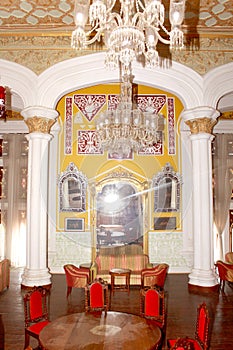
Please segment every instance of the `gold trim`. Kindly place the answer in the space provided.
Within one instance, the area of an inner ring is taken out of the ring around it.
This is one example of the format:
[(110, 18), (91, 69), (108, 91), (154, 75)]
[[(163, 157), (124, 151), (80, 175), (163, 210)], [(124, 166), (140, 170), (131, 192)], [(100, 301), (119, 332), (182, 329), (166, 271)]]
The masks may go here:
[(229, 111), (221, 113), (220, 119), (233, 119), (233, 111)]
[(31, 118), (28, 118), (25, 122), (27, 125), (29, 129), (29, 133), (38, 132), (46, 134), (49, 134), (52, 126), (55, 122), (55, 120), (51, 119), (44, 118), (42, 117), (37, 117), (35, 116)]
[(212, 132), (213, 127), (217, 122), (218, 121), (210, 118), (205, 117), (203, 118), (199, 118), (191, 120), (187, 120), (185, 123), (189, 126), (190, 129), (192, 134), (204, 133), (208, 133), (211, 134)]

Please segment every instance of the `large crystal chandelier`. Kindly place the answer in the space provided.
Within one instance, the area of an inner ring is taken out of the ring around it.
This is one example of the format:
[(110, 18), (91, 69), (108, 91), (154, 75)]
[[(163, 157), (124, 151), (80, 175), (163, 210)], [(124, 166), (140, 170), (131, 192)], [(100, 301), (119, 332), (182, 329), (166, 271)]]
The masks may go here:
[[(72, 39), (71, 44), (74, 49), (83, 49), (94, 42), (103, 40), (107, 50), (105, 62), (106, 67), (113, 69), (119, 67), (121, 68), (121, 89), (120, 102), (116, 111), (107, 111), (102, 115), (97, 123), (97, 134), (103, 148), (113, 152), (119, 153), (123, 147), (128, 149), (135, 150), (150, 146), (158, 141), (159, 119), (158, 115), (147, 113), (142, 114), (138, 109), (132, 109), (132, 88), (131, 75), (132, 61), (139, 60), (144, 57), (145, 65), (152, 68), (158, 66), (159, 62), (159, 57), (157, 49), (157, 45), (159, 41), (170, 46), (170, 48), (183, 48), (183, 33), (181, 30), (181, 26), (184, 16), (185, 0), (170, 0), (170, 6), (169, 17), (171, 25), (171, 29), (169, 32), (164, 25), (164, 7), (160, 0), (93, 0), (90, 5), (90, 0), (76, 0), (74, 14), (76, 27), (72, 34)], [(90, 30), (86, 32), (85, 29), (89, 18)], [(164, 34), (159, 34), (161, 30)]]

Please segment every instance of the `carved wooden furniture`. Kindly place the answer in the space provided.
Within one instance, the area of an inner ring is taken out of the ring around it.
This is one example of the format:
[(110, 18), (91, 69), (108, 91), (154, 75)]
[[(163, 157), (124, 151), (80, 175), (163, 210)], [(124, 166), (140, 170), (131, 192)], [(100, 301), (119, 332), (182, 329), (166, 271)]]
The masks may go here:
[[(109, 273), (111, 277), (111, 294), (114, 295), (114, 293), (116, 290), (121, 291), (127, 291), (129, 296), (130, 290), (130, 279), (131, 271), (130, 269), (114, 268), (109, 271)], [(123, 284), (116, 283), (118, 278), (121, 277), (119, 278), (125, 277), (125, 283)]]
[(147, 268), (142, 270), (141, 273), (141, 288), (143, 288), (147, 286), (151, 286), (155, 285), (159, 287), (164, 288), (164, 286), (167, 274), (169, 267), (169, 265), (165, 263), (162, 263), (157, 265), (152, 268)]
[(100, 279), (96, 279), (91, 283), (85, 286), (85, 308), (86, 312), (93, 311), (103, 311), (107, 312), (109, 308), (109, 299), (108, 284), (102, 280)]
[(153, 321), (162, 331), (164, 336), (165, 330), (165, 322), (166, 318), (165, 309), (165, 295), (164, 290), (159, 288), (155, 286), (151, 286), (150, 288), (141, 289), (140, 292), (140, 315), (145, 318), (153, 320)]
[(63, 266), (63, 267), (65, 271), (67, 288), (67, 299), (72, 292), (72, 288), (85, 288), (85, 286), (89, 283), (90, 279), (90, 271), (88, 268), (82, 267), (79, 268), (72, 264), (67, 264)]
[[(194, 338), (187, 337), (185, 338), (184, 339), (189, 340), (189, 343), (193, 343), (194, 347), (195, 350), (207, 350), (209, 347), (209, 322), (210, 324), (209, 314), (205, 303), (202, 303), (202, 304), (198, 306), (197, 313), (196, 329)], [(169, 349), (173, 349), (177, 342), (181, 339), (183, 339), (184, 338), (179, 338), (175, 339), (170, 339), (167, 341), (168, 347)]]
[[(123, 253), (114, 253), (113, 249), (105, 255), (104, 249), (100, 249), (100, 251), (96, 257), (91, 269), (93, 273), (94, 278), (101, 278), (105, 280), (109, 283), (111, 282), (110, 279), (109, 271), (115, 268), (127, 269), (131, 269), (130, 282), (131, 285), (141, 285), (141, 270), (153, 266), (149, 261), (149, 257), (147, 254), (141, 253), (132, 254), (127, 252)], [(118, 282), (120, 283), (124, 283), (124, 277)], [(116, 249), (117, 252), (120, 251)]]
[(161, 340), (161, 332), (159, 328), (154, 325), (148, 320), (137, 315), (125, 313), (108, 311), (107, 313), (89, 313), (89, 312), (70, 314), (59, 318), (53, 321), (41, 332), (40, 337), (41, 344), (48, 350), (55, 350), (53, 349), (65, 350), (98, 349), (112, 350), (116, 349), (133, 350), (157, 350)]
[(179, 338), (171, 349), (172, 350), (195, 350), (194, 344), (193, 344), (192, 340), (191, 340), (187, 337), (183, 338)]
[(48, 307), (48, 303), (49, 291), (42, 287), (34, 287), (31, 291), (27, 292), (24, 297), (24, 301), (25, 323), (25, 343), (24, 348), (28, 348), (30, 340), (30, 336), (36, 338), (39, 342), (39, 346), (41, 346), (39, 339), (39, 335), (42, 329), (49, 324)]
[(9, 288), (10, 278), (10, 261), (7, 259), (2, 259), (4, 260), (0, 261), (0, 292), (4, 290), (5, 288)]
[(233, 281), (233, 264), (221, 261), (222, 260), (218, 260), (215, 265), (216, 266), (220, 281), (220, 290), (222, 287), (222, 290), (224, 293), (225, 281), (232, 283)]

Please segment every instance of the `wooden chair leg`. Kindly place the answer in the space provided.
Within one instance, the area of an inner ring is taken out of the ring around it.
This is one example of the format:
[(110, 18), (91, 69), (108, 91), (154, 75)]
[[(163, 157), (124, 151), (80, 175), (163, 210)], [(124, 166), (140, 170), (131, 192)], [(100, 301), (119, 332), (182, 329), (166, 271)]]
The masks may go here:
[(30, 338), (29, 334), (25, 331), (25, 341), (24, 348), (26, 349), (29, 345)]
[(68, 286), (67, 289), (67, 299), (71, 293), (72, 289), (73, 288)]

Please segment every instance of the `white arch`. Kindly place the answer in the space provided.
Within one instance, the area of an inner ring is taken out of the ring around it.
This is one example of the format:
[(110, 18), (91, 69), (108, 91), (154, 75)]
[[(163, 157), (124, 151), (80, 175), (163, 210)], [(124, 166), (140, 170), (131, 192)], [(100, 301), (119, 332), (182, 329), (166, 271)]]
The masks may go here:
[(204, 99), (204, 105), (210, 106), (216, 108), (218, 102), (220, 98), (233, 91), (233, 62), (220, 66), (213, 69), (207, 73), (204, 77), (203, 93)]
[[(19, 64), (5, 60), (0, 59), (0, 81), (1, 85), (7, 86), (21, 98), (23, 102), (24, 108), (32, 106), (39, 106), (51, 108), (55, 108), (58, 101), (63, 95), (73, 90), (102, 83), (106, 83), (119, 81), (119, 70), (109, 71), (104, 66), (105, 53), (103, 52), (66, 60), (56, 64), (47, 69), (38, 76), (31, 70)], [(207, 73), (203, 77), (190, 68), (176, 62), (172, 62), (170, 67), (164, 68), (149, 69), (136, 62), (133, 66), (133, 73), (135, 82), (144, 84), (172, 92), (181, 99), (186, 109), (191, 109), (196, 107), (205, 106), (216, 108), (219, 99), (228, 93), (233, 91), (233, 62), (216, 68)]]
[(35, 105), (37, 102), (37, 88), (38, 76), (34, 72), (27, 68), (17, 63), (1, 59), (0, 60), (0, 84), (9, 88), (11, 92), (16, 94), (20, 97), (23, 102), (24, 107)]
[[(54, 108), (57, 102), (61, 96), (73, 90), (102, 83), (106, 83), (119, 81), (119, 74), (118, 70), (112, 71), (107, 70), (104, 66), (105, 53), (99, 53), (78, 57), (61, 62), (49, 68), (39, 76), (39, 80), (38, 93), (39, 103), (51, 108)], [(133, 65), (134, 82), (142, 83), (169, 91), (180, 97), (187, 109), (197, 106), (202, 105), (203, 101), (202, 94), (203, 78), (193, 70), (173, 61), (171, 67), (167, 68), (162, 68), (150, 69), (142, 67), (138, 62)]]

